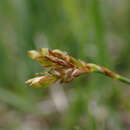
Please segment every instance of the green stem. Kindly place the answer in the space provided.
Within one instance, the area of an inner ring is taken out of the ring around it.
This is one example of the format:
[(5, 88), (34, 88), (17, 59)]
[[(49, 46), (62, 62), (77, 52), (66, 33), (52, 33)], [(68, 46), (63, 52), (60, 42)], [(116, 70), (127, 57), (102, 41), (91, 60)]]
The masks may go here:
[(125, 77), (120, 75), (113, 72), (107, 68), (99, 66), (100, 65), (92, 64), (87, 64), (87, 67), (88, 65), (91, 69), (91, 72), (97, 72), (110, 77), (114, 79), (121, 80), (119, 81), (123, 82), (127, 84), (130, 84), (130, 79), (129, 79)]
[(130, 84), (130, 79), (127, 78), (119, 75), (119, 76), (120, 77), (116, 78), (122, 82), (127, 83), (125, 84)]

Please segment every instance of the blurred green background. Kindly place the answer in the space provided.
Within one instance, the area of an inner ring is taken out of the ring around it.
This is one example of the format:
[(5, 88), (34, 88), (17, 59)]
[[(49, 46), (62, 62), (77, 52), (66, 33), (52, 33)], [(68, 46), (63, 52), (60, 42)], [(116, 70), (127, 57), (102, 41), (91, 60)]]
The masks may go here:
[(130, 86), (124, 84), (115, 80), (110, 79), (99, 74), (89, 74), (78, 78), (71, 83), (63, 85), (57, 84), (47, 88), (31, 88), (25, 85), (25, 80), (26, 80), (34, 76), (34, 73), (43, 71), (45, 69), (40, 67), (37, 63), (28, 58), (26, 54), (27, 50), (36, 49), (36, 48), (45, 47), (53, 49), (60, 49), (67, 52), (74, 57), (79, 58), (87, 62), (90, 62), (105, 66), (125, 76), (130, 77), (130, 11), (129, 0), (1, 0), (0, 3), (0, 130), (130, 130)]

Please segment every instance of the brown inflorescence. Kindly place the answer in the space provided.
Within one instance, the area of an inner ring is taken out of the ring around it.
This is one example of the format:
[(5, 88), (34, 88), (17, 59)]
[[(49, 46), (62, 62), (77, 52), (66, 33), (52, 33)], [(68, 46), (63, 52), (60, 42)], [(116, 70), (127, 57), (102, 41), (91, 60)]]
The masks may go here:
[[(47, 73), (52, 76), (51, 78), (57, 79), (52, 81), (55, 81), (53, 82), (60, 81), (60, 83), (67, 83), (71, 81), (76, 77), (80, 76), (82, 74), (87, 72), (88, 70), (88, 66), (87, 68), (85, 62), (78, 60), (77, 60), (71, 56), (69, 56), (66, 52), (62, 52), (59, 50), (49, 50), (46, 48), (41, 48), (37, 50), (39, 51), (29, 51), (28, 54), (32, 59), (37, 61), (43, 66), (50, 69)], [(47, 80), (48, 80), (48, 75), (43, 76), (45, 77), (40, 76), (42, 77), (37, 76), (37, 77), (27, 81), (25, 82), (31, 86), (41, 86), (43, 83), (43, 86), (47, 86), (41, 81), (45, 81), (41, 79), (43, 78)], [(43, 73), (42, 73), (43, 75), (45, 74)]]
[(129, 79), (127, 79), (113, 72), (107, 68), (106, 67), (102, 67), (98, 65), (84, 62), (85, 61), (78, 60), (71, 56), (70, 57), (67, 53), (56, 49), (57, 50), (50, 50), (46, 48), (41, 48), (36, 51), (34, 50), (28, 51), (28, 55), (34, 60), (40, 63), (43, 67), (48, 68), (49, 68), (49, 70), (48, 72), (40, 73), (36, 77), (26, 81), (26, 83), (30, 85), (31, 86), (37, 87), (40, 86), (49, 86), (53, 84), (58, 81), (61, 83), (67, 83), (71, 81), (82, 74), (85, 74), (91, 72), (99, 72), (103, 74), (112, 78), (117, 79), (124, 82), (129, 83), (130, 83)]

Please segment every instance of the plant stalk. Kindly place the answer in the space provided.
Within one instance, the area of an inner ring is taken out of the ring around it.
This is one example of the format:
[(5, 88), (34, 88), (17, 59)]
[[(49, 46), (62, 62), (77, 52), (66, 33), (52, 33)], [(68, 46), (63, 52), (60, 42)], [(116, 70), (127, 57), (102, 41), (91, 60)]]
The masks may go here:
[(114, 72), (113, 72), (109, 69), (105, 67), (100, 66), (95, 64), (87, 64), (87, 67), (88, 65), (91, 69), (91, 72), (97, 72), (105, 75), (114, 79), (116, 79), (124, 83), (129, 84), (130, 84), (130, 79), (129, 79)]

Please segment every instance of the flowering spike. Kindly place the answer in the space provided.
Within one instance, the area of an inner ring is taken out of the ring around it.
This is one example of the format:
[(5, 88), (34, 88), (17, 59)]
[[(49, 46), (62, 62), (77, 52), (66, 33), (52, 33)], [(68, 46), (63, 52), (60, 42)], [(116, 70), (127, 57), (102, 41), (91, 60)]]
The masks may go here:
[(30, 79), (26, 81), (26, 84), (28, 84), (33, 87), (40, 87), (43, 86), (41, 87), (46, 87), (51, 85), (55, 83), (58, 79), (58, 77), (52, 75), (49, 75), (45, 76), (41, 76)]
[(28, 52), (29, 57), (34, 60), (40, 63), (43, 67), (49, 68), (51, 69), (47, 72), (41, 74), (41, 76), (38, 76), (34, 78), (30, 79), (26, 81), (26, 84), (30, 84), (28, 85), (35, 87), (45, 86), (49, 86), (53, 84), (58, 81), (60, 81), (60, 83), (67, 83), (71, 81), (82, 74), (84, 74), (92, 72), (98, 72), (105, 75), (110, 77), (114, 79), (120, 80), (120, 81), (125, 83), (130, 84), (130, 79), (128, 79), (120, 75), (113, 72), (107, 68), (95, 64), (89, 63), (87, 63), (83, 61), (75, 59), (74, 57), (70, 56), (66, 53), (56, 49), (57, 50), (50, 50), (46, 48), (41, 48), (37, 51), (33, 50), (29, 51)]

